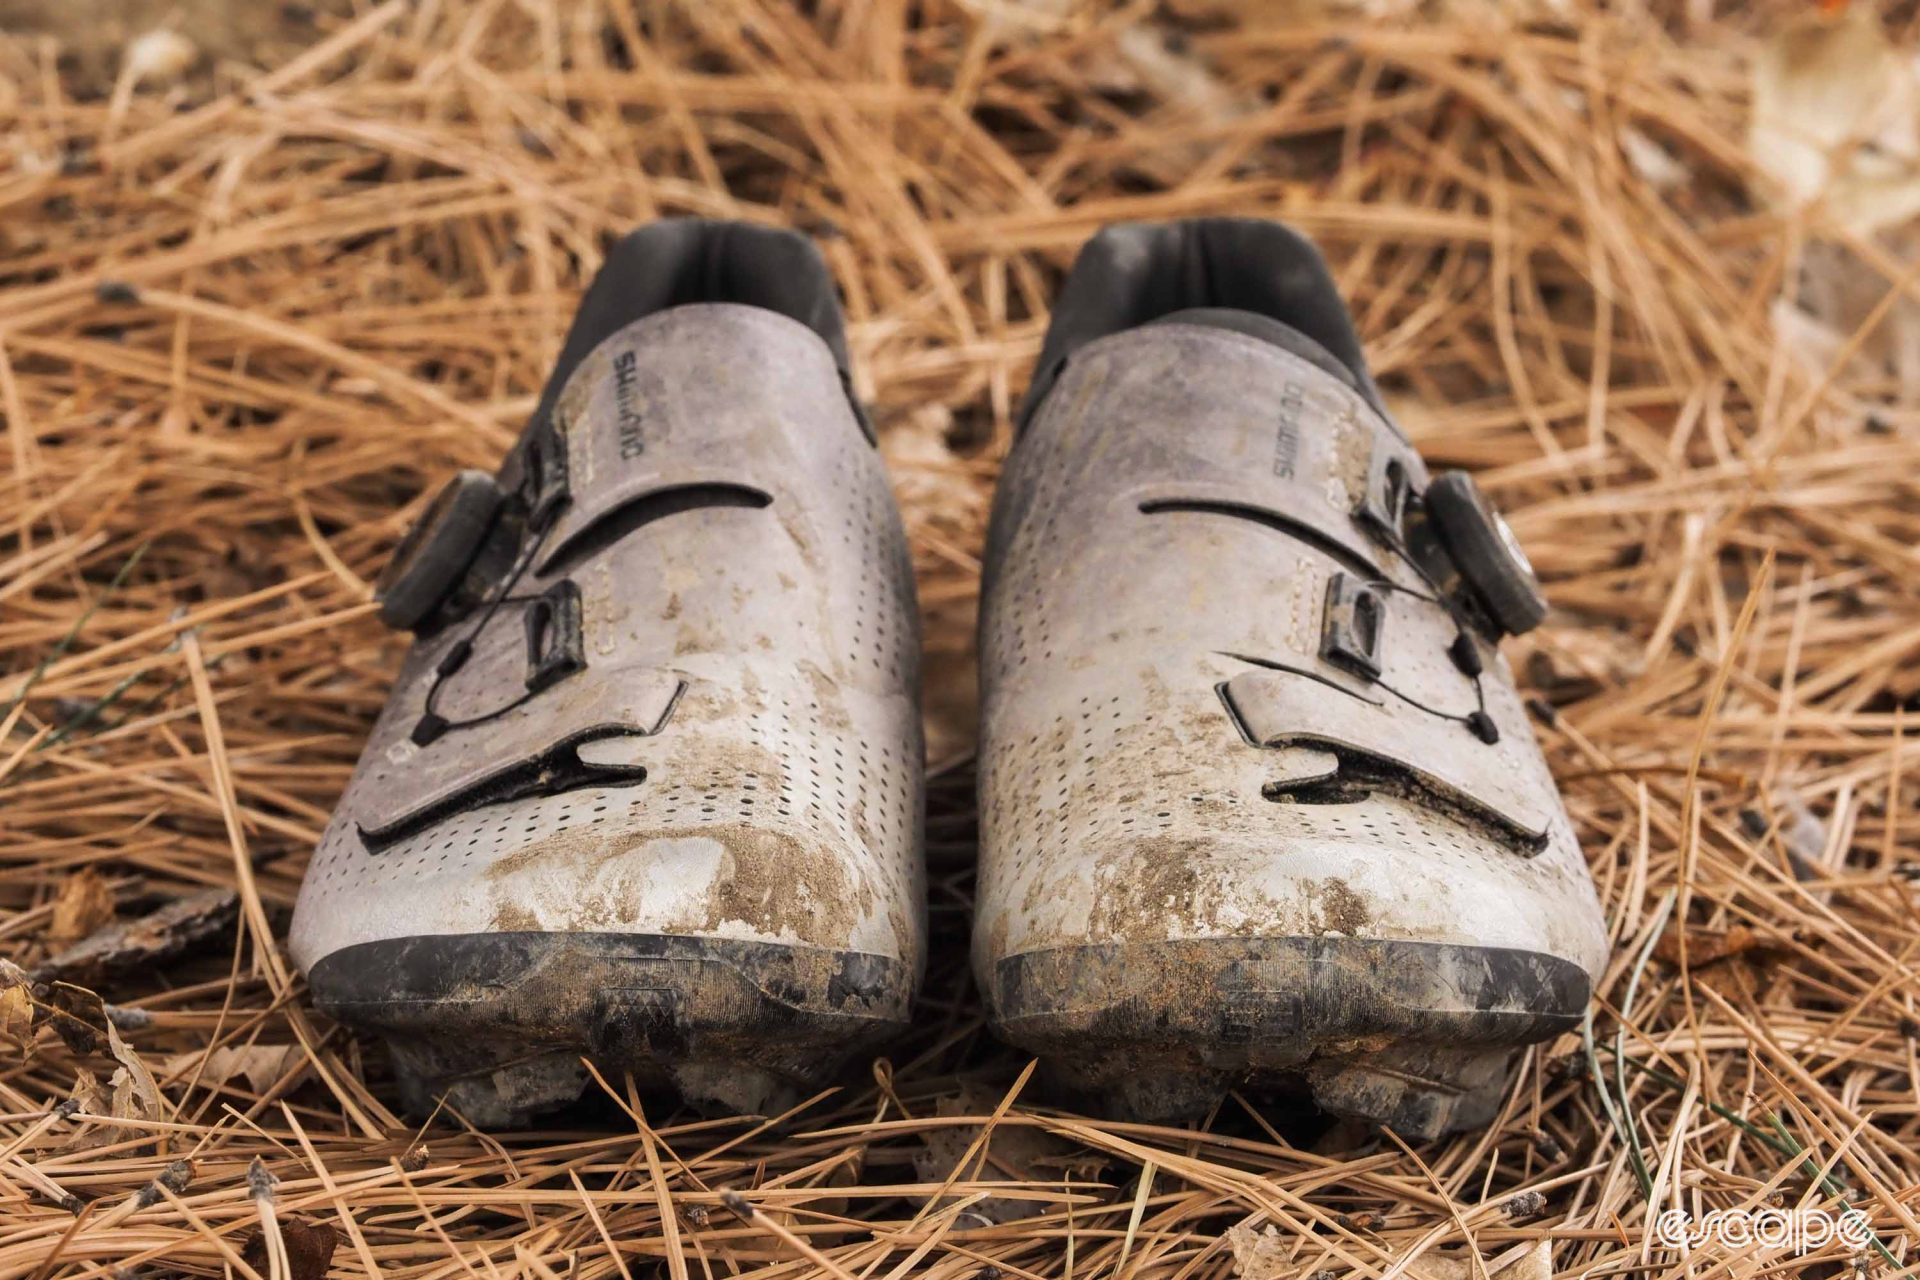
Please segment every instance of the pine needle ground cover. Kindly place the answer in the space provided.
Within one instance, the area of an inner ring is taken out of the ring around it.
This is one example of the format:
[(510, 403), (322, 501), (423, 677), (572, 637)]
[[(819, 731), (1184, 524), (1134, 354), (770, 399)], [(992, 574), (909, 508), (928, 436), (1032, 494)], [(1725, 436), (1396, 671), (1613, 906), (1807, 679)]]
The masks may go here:
[[(255, 64), (208, 48), (191, 17), (84, 83), (56, 37), (9, 29), (0, 56), (0, 1276), (354, 1276), (1525, 1277), (1896, 1271), (1914, 1250), (1920, 1095), (1914, 726), (1920, 683), (1920, 258), (1912, 238), (1920, 116), (1910, 16), (1676, 7), (1169, 4), (1101, 8), (1036, 0), (737, 0), (709, 5), (393, 0), (303, 15), (311, 34)], [(1108, 220), (1278, 215), (1315, 237), (1332, 260), (1398, 415), (1435, 466), (1470, 466), (1509, 515), (1553, 598), (1550, 622), (1508, 648), (1605, 899), (1615, 947), (1589, 1032), (1532, 1050), (1493, 1128), (1429, 1146), (1236, 1098), (1195, 1128), (1132, 1127), (1047, 1104), (1020, 1057), (990, 1040), (966, 970), (973, 622), (986, 508), (1055, 285), (1080, 242)], [(374, 620), (369, 582), (437, 482), (458, 467), (492, 468), (533, 405), (577, 296), (611, 236), (668, 213), (740, 217), (801, 227), (818, 237), (845, 293), (856, 363), (916, 549), (927, 642), (934, 960), (914, 1035), (831, 1091), (779, 1117), (700, 1119), (611, 1080), (539, 1132), (482, 1133), (455, 1114), (400, 1116), (384, 1054), (313, 1013), (281, 945), (300, 874), (403, 650)], [(1749, 1240), (1670, 1247), (1662, 1214), (1852, 1207), (1870, 1230), (1801, 1254)]]

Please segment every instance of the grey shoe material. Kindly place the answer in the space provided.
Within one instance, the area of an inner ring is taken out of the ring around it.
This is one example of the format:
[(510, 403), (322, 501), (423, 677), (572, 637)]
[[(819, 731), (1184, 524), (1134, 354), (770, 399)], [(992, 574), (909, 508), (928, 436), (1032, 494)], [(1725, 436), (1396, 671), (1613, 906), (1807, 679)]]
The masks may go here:
[[(684, 217), (654, 222), (617, 242), (583, 299), (526, 432), (506, 461), (492, 503), (484, 501), (493, 478), (474, 471), (454, 477), (401, 544), (379, 586), (383, 620), (402, 630), (427, 624), (463, 578), (496, 518), (505, 526), (494, 539), (517, 550), (529, 523), (570, 499), (567, 457), (556, 422), (560, 395), (588, 354), (622, 329), (649, 316), (686, 304), (749, 306), (787, 317), (813, 331), (827, 347), (850, 406), (871, 441), (873, 428), (852, 392), (844, 325), (830, 273), (812, 245), (792, 232), (747, 224)], [(515, 562), (510, 554), (492, 556), (464, 586), (463, 598), (448, 611), (455, 614), (485, 598)], [(644, 431), (627, 415), (600, 452), (625, 457), (645, 450)], [(589, 521), (576, 511), (569, 522), (577, 527)]]
[(1330, 277), (1309, 245), (1282, 227), (1211, 222), (1102, 232), (1073, 268), (1024, 429), (1004, 468), (989, 533), (982, 615), (982, 841), (974, 962), (997, 1028), (1069, 1082), (1140, 1116), (1192, 1115), (1235, 1084), (1293, 1082), (1331, 1108), (1431, 1134), (1483, 1120), (1497, 1103), (1513, 1046), (1571, 1026), (1607, 951), (1591, 879), (1495, 638), (1525, 618), (1499, 607), (1456, 559), (1506, 548), (1484, 502), (1471, 529), (1495, 541), (1461, 539), (1445, 499), (1458, 482), (1435, 478), (1383, 410)]
[[(832, 277), (817, 249), (804, 237), (785, 229), (701, 218), (677, 218), (657, 220), (626, 236), (610, 250), (605, 264), (584, 295), (533, 419), (549, 421), (563, 388), (590, 353), (613, 334), (644, 317), (682, 305), (719, 303), (751, 306), (785, 316), (810, 329), (826, 346), (845, 386), (851, 369), (843, 318)], [(871, 429), (862, 415), (862, 429)]]
[[(917, 616), (905, 539), (881, 463), (847, 394), (844, 339), (830, 281), (816, 251), (794, 234), (725, 224), (663, 223), (623, 240), (591, 287), (540, 407), (492, 483), (499, 496), (484, 534), (446, 526), (458, 502), (438, 503), (397, 571), (413, 601), (438, 593), (302, 885), (291, 942), (321, 1008), (386, 1033), (416, 1096), (452, 1088), (476, 1113), (521, 1117), (579, 1091), (583, 1052), (725, 1106), (758, 1106), (770, 1089), (807, 1087), (902, 1023), (924, 947)], [(605, 1004), (650, 989), (656, 1034), (609, 1038)], [(756, 1037), (784, 1038), (784, 1052), (756, 1052)], [(444, 570), (437, 588), (419, 564)]]
[(1272, 317), (1249, 311), (1222, 307), (1191, 307), (1156, 318), (1151, 324), (1183, 324), (1215, 327), (1261, 339), (1299, 356), (1358, 390), (1362, 386), (1355, 373), (1314, 340), (1292, 326)]
[(1377, 407), (1383, 407), (1350, 316), (1324, 261), (1309, 241), (1281, 223), (1261, 219), (1206, 218), (1163, 224), (1118, 224), (1104, 229), (1084, 246), (1057, 298), (1033, 382), (1021, 413), (1023, 424), (1047, 395), (1062, 368), (1077, 350), (1100, 338), (1187, 312), (1186, 320), (1238, 329), (1290, 348), (1300, 341), (1313, 349), (1315, 364), (1338, 366), (1340, 376)]

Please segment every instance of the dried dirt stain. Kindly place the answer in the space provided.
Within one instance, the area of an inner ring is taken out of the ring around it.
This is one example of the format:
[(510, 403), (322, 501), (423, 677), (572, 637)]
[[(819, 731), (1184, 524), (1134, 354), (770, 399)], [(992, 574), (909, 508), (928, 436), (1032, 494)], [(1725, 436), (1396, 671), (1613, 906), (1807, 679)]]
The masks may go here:
[[(567, 830), (532, 843), (494, 862), (484, 875), (497, 894), (492, 927), (509, 931), (552, 926), (552, 917), (563, 916), (572, 927), (588, 929), (630, 927), (648, 914), (641, 890), (655, 864), (635, 853), (656, 842), (716, 846), (720, 854), (707, 886), (668, 918), (648, 921), (648, 928), (670, 933), (716, 933), (735, 923), (767, 936), (797, 939), (820, 946), (843, 946), (876, 898), (875, 887), (853, 871), (852, 859), (826, 843), (738, 823), (715, 823), (607, 834), (594, 830)], [(523, 897), (533, 876), (545, 883), (569, 886), (541, 903)]]
[(1319, 908), (1319, 931), (1358, 935), (1371, 923), (1371, 912), (1364, 898), (1339, 877), (1330, 877), (1321, 882), (1318, 898)]

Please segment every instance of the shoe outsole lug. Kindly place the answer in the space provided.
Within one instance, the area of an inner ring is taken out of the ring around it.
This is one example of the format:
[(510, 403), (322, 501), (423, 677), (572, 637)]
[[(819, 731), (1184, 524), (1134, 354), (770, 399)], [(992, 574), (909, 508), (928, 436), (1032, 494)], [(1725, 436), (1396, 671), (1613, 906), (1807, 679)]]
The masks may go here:
[(670, 1092), (702, 1110), (763, 1114), (831, 1078), (848, 1059), (905, 1027), (913, 977), (910, 964), (889, 957), (743, 940), (657, 935), (507, 932), (403, 938), (346, 948), (315, 965), (308, 979), (320, 1010), (386, 1038), (408, 1111), (427, 1115), (443, 1102), (477, 1125), (512, 1128), (574, 1101), (593, 1083), (588, 1061), (616, 1088), (629, 1072), (642, 1090)]
[(1199, 1119), (1234, 1089), (1302, 1095), (1335, 1115), (1388, 1125), (1401, 1134), (1424, 1139), (1485, 1123), (1497, 1110), (1517, 1048), (1577, 1027), (1588, 999), (1588, 975), (1570, 961), (1542, 954), (1440, 943), (1327, 936), (1255, 939), (1220, 938), (1059, 948), (1007, 958), (996, 968), (995, 1010), (1002, 1035), (1041, 1057), (1054, 1086), (1125, 1119), (1157, 1123)]

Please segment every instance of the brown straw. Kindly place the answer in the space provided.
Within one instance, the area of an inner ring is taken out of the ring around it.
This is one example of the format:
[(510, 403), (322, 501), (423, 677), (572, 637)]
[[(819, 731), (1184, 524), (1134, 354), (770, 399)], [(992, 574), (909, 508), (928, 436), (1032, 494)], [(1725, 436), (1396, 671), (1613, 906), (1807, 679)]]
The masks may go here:
[[(70, 74), (56, 39), (0, 36), (0, 952), (0, 1129), (0, 1276), (513, 1277), (1376, 1277), (1750, 1275), (1802, 1261), (1717, 1247), (1684, 1259), (1651, 1238), (1659, 1211), (1855, 1204), (1892, 1257), (1907, 1259), (1920, 1208), (1920, 934), (1913, 893), (1920, 780), (1920, 420), (1883, 352), (1920, 305), (1911, 244), (1841, 222), (1825, 204), (1780, 213), (1747, 138), (1753, 68), (1799, 7), (1656, 4), (1078, 4), (1065, 0), (753, 0), (636, 6), (587, 0), (388, 0), (330, 16), (262, 66), (206, 52), (176, 79)], [(1141, 1127), (1048, 1107), (1038, 1084), (1009, 1097), (1025, 1060), (992, 1042), (965, 966), (973, 618), (987, 505), (1054, 290), (1076, 247), (1103, 222), (1200, 214), (1284, 216), (1325, 246), (1400, 418), (1435, 466), (1470, 466), (1510, 517), (1557, 606), (1546, 627), (1508, 647), (1602, 891), (1616, 946), (1591, 1033), (1534, 1048), (1492, 1129), (1418, 1147), (1235, 1096), (1204, 1127)], [(283, 942), (300, 875), (404, 649), (372, 616), (369, 583), (432, 487), (458, 467), (493, 467), (534, 403), (578, 294), (610, 237), (654, 216), (689, 212), (798, 226), (818, 236), (845, 292), (860, 390), (871, 399), (911, 534), (926, 617), (936, 952), (914, 1034), (840, 1087), (775, 1118), (707, 1119), (597, 1084), (582, 1109), (533, 1132), (481, 1133), (447, 1110), (428, 1129), (401, 1113), (385, 1052), (312, 1013)], [(18, 982), (97, 930), (211, 888), (199, 927), (54, 986)], [(1802, 271), (1858, 286), (1857, 310), (1794, 321)]]

